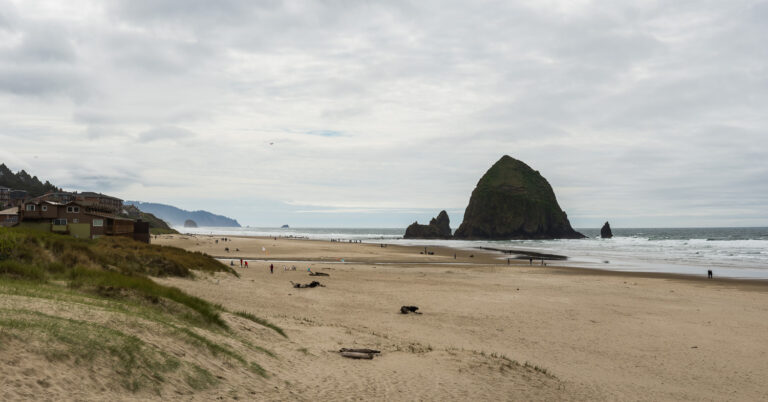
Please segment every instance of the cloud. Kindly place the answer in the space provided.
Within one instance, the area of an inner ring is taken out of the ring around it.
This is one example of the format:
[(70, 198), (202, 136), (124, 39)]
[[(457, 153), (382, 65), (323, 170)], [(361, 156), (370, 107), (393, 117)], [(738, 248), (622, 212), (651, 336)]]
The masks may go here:
[(139, 134), (138, 139), (139, 141), (144, 143), (167, 140), (172, 141), (184, 140), (194, 138), (196, 134), (183, 128), (170, 126), (164, 126), (151, 129), (143, 132)]
[(332, 130), (310, 130), (312, 131), (305, 132), (305, 134), (314, 136), (329, 137), (339, 137), (345, 135), (341, 132)]
[[(155, 201), (180, 201), (238, 210), (243, 223), (272, 219), (233, 200), (239, 198), (280, 210), (280, 221), (302, 210), (302, 220), (332, 223), (366, 211), (366, 222), (407, 225), (418, 211), (421, 221), (444, 208), (462, 212), (479, 177), (504, 153), (523, 160), (548, 178), (571, 219), (594, 227), (612, 215), (648, 225), (692, 222), (687, 216), (717, 216), (717, 221), (768, 223), (762, 208), (768, 193), (763, 165), (768, 148), (768, 118), (764, 112), (768, 99), (766, 3), (752, 0), (686, 2), (603, 3), (563, 1), (416, 2), (266, 1), (227, 0), (220, 2), (170, 0), (56, 3), (0, 2), (0, 140), (14, 149), (14, 158), (23, 168), (70, 185), (104, 186), (122, 197)], [(106, 175), (102, 166), (116, 166)]]

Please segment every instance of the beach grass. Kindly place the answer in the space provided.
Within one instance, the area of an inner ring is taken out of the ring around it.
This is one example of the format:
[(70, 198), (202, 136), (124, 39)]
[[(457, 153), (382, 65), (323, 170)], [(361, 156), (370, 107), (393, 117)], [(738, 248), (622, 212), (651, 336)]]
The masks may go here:
[[(49, 363), (69, 363), (79, 367), (93, 367), (98, 364), (109, 367), (113, 370), (117, 381), (124, 389), (135, 392), (148, 387), (158, 393), (160, 387), (166, 380), (166, 375), (180, 371), (184, 372), (189, 381), (193, 381), (197, 384), (213, 385), (215, 378), (205, 369), (191, 362), (182, 361), (130, 334), (120, 330), (91, 322), (58, 317), (35, 311), (19, 309), (0, 309), (0, 348), (4, 348), (12, 341), (23, 342), (28, 349), (43, 356)], [(37, 341), (33, 343), (28, 342), (31, 337)]]
[(234, 314), (241, 317), (273, 330), (282, 336), (287, 338), (287, 336), (283, 329), (277, 326), (265, 319), (258, 317), (251, 313), (243, 311), (234, 312)]
[[(206, 352), (214, 358), (235, 361), (246, 370), (264, 378), (269, 374), (257, 363), (249, 360), (228, 343), (276, 357), (269, 350), (256, 346), (231, 330), (222, 316), (226, 312), (223, 307), (188, 294), (177, 288), (163, 285), (151, 280), (150, 276), (194, 277), (196, 272), (207, 274), (222, 272), (238, 275), (232, 269), (205, 254), (188, 252), (179, 248), (150, 245), (125, 238), (108, 237), (95, 240), (83, 240), (60, 235), (21, 229), (0, 228), (0, 296), (29, 300), (49, 300), (42, 305), (67, 306), (87, 314), (96, 311), (116, 317), (114, 322), (132, 322), (132, 328), (119, 328), (123, 324), (108, 325), (47, 314), (33, 309), (0, 309), (0, 349), (10, 341), (25, 342), (33, 339), (34, 351), (50, 361), (64, 361), (90, 366), (105, 359), (116, 362), (112, 366), (124, 389), (134, 392), (148, 388), (158, 393), (167, 375), (181, 376), (186, 384), (195, 390), (217, 385), (221, 380), (194, 362), (174, 357), (131, 332), (138, 328), (153, 328), (168, 339), (180, 341)], [(282, 329), (249, 313), (247, 319), (271, 328), (284, 336)], [(205, 334), (218, 334), (219, 342)]]
[(150, 228), (150, 234), (153, 235), (177, 234), (179, 234), (179, 232), (173, 229), (157, 228)]

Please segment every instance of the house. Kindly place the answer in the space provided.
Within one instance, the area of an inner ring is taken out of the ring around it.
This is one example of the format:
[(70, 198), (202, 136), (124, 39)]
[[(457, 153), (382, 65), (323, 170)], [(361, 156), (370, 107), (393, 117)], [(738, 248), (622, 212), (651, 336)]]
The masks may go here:
[(10, 193), (10, 205), (13, 206), (20, 206), (28, 197), (28, 192), (24, 190), (11, 190)]
[(75, 201), (75, 197), (74, 193), (66, 192), (50, 192), (41, 196), (34, 198), (46, 201), (50, 201), (64, 204), (70, 202)]
[(132, 219), (122, 217), (111, 213), (94, 210), (93, 204), (74, 201), (63, 203), (44, 199), (51, 195), (46, 195), (25, 202), (19, 210), (19, 226), (39, 230), (71, 235), (77, 238), (88, 238), (92, 239), (104, 236), (122, 236), (129, 237), (142, 241), (149, 242), (149, 225), (136, 225)]
[(4, 208), (5, 207), (10, 206), (11, 202), (10, 193), (11, 193), (11, 189), (6, 187), (0, 186), (0, 208)]
[(0, 227), (6, 227), (15, 226), (19, 221), (19, 207), (13, 207), (0, 211)]
[(84, 192), (80, 193), (74, 193), (74, 200), (76, 201), (90, 210), (94, 211), (98, 211), (116, 214), (120, 213), (123, 207), (123, 203), (121, 199), (99, 193), (91, 192)]

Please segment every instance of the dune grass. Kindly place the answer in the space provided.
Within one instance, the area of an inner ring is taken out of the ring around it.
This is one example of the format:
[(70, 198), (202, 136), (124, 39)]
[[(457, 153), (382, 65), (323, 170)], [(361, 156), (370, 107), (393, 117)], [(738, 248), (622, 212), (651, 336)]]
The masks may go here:
[(28, 310), (0, 309), (0, 349), (13, 340), (25, 343), (31, 336), (38, 340), (35, 346), (24, 346), (42, 355), (51, 363), (68, 362), (77, 366), (93, 366), (99, 362), (107, 366), (117, 374), (114, 378), (126, 389), (133, 392), (148, 387), (158, 392), (160, 387), (166, 380), (165, 376), (170, 373), (183, 372), (189, 383), (214, 385), (210, 378), (216, 379), (208, 371), (192, 363), (181, 361), (156, 348), (149, 345), (137, 337), (115, 329), (85, 321), (62, 318)]
[(158, 228), (150, 228), (150, 234), (153, 235), (177, 234), (179, 234), (179, 232), (174, 229)]
[(269, 328), (273, 330), (282, 336), (288, 338), (283, 329), (273, 324), (267, 320), (262, 318), (258, 317), (251, 313), (243, 311), (234, 312), (234, 314), (243, 318), (247, 319), (265, 327)]
[[(212, 340), (203, 334), (209, 331), (226, 335), (234, 342), (275, 357), (271, 351), (254, 345), (231, 331), (221, 314), (226, 312), (222, 307), (186, 293), (177, 288), (155, 283), (149, 276), (193, 277), (193, 271), (206, 273), (227, 272), (237, 276), (233, 269), (202, 253), (193, 253), (173, 247), (163, 247), (136, 242), (129, 238), (107, 237), (96, 240), (83, 240), (61, 235), (14, 228), (0, 228), (0, 294), (53, 300), (58, 302), (100, 309), (111, 314), (121, 314), (137, 323), (149, 321), (159, 323), (166, 335), (202, 349), (214, 357), (234, 360), (249, 371), (266, 378), (267, 373), (258, 363), (249, 361), (232, 347)], [(167, 372), (181, 375), (189, 386), (195, 389), (207, 388), (220, 381), (203, 368), (171, 356), (133, 335), (93, 323), (55, 317), (31, 310), (13, 311), (0, 309), (0, 350), (8, 339), (23, 342), (27, 339), (36, 339), (35, 344), (45, 344), (36, 351), (50, 360), (72, 360), (77, 364), (90, 364), (104, 356), (119, 362), (113, 367), (125, 388), (134, 392), (147, 387), (158, 390)], [(250, 314), (249, 320), (269, 327), (286, 336), (279, 327)]]
[(179, 248), (147, 244), (123, 237), (109, 236), (95, 240), (77, 239), (73, 237), (19, 228), (0, 228), (0, 261), (10, 260), (41, 268), (53, 274), (64, 269), (78, 265), (114, 269), (126, 274), (138, 274), (162, 277), (166, 276), (193, 277), (193, 271), (212, 273), (217, 272), (226, 272), (239, 277), (235, 270), (200, 252), (189, 252)]
[(230, 272), (237, 275), (231, 268), (202, 253), (191, 253), (178, 248), (155, 246), (119, 237), (107, 237), (96, 240), (84, 240), (55, 234), (26, 230), (2, 228), (0, 232), (0, 276), (43, 282), (54, 280), (68, 281), (70, 287), (87, 292), (95, 292), (104, 297), (125, 297), (133, 294), (157, 304), (162, 300), (172, 301), (195, 312), (204, 322), (226, 328), (226, 324), (219, 314), (221, 307), (187, 294), (176, 288), (160, 285), (150, 279), (146, 275), (192, 277), (192, 270), (207, 272)]

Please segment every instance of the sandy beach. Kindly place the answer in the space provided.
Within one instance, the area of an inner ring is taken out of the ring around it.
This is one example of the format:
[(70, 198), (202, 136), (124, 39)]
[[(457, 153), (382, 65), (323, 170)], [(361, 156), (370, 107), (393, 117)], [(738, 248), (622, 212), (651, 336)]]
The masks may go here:
[[(210, 236), (166, 235), (152, 241), (234, 260), (241, 278), (223, 274), (201, 279), (159, 279), (232, 310), (248, 310), (285, 328), (289, 339), (274, 339), (270, 346), (279, 358), (263, 362), (271, 375), (253, 396), (265, 399), (343, 400), (765, 400), (768, 390), (764, 379), (768, 374), (768, 286), (762, 282), (712, 280), (666, 275), (629, 274), (535, 265), (513, 260), (510, 265), (491, 252), (430, 247), (426, 255), (421, 247), (265, 238), (231, 238), (227, 243)], [(336, 351), (344, 346), (381, 349), (381, 355), (370, 361), (341, 358)], [(289, 281), (305, 283), (317, 279), (327, 287), (295, 290)], [(423, 315), (399, 315), (401, 305), (418, 305)], [(331, 274), (327, 277), (309, 277), (306, 269)], [(249, 269), (239, 268), (239, 258), (249, 259)], [(221, 388), (197, 396), (204, 398), (222, 393)], [(269, 264), (276, 266), (270, 275)]]

